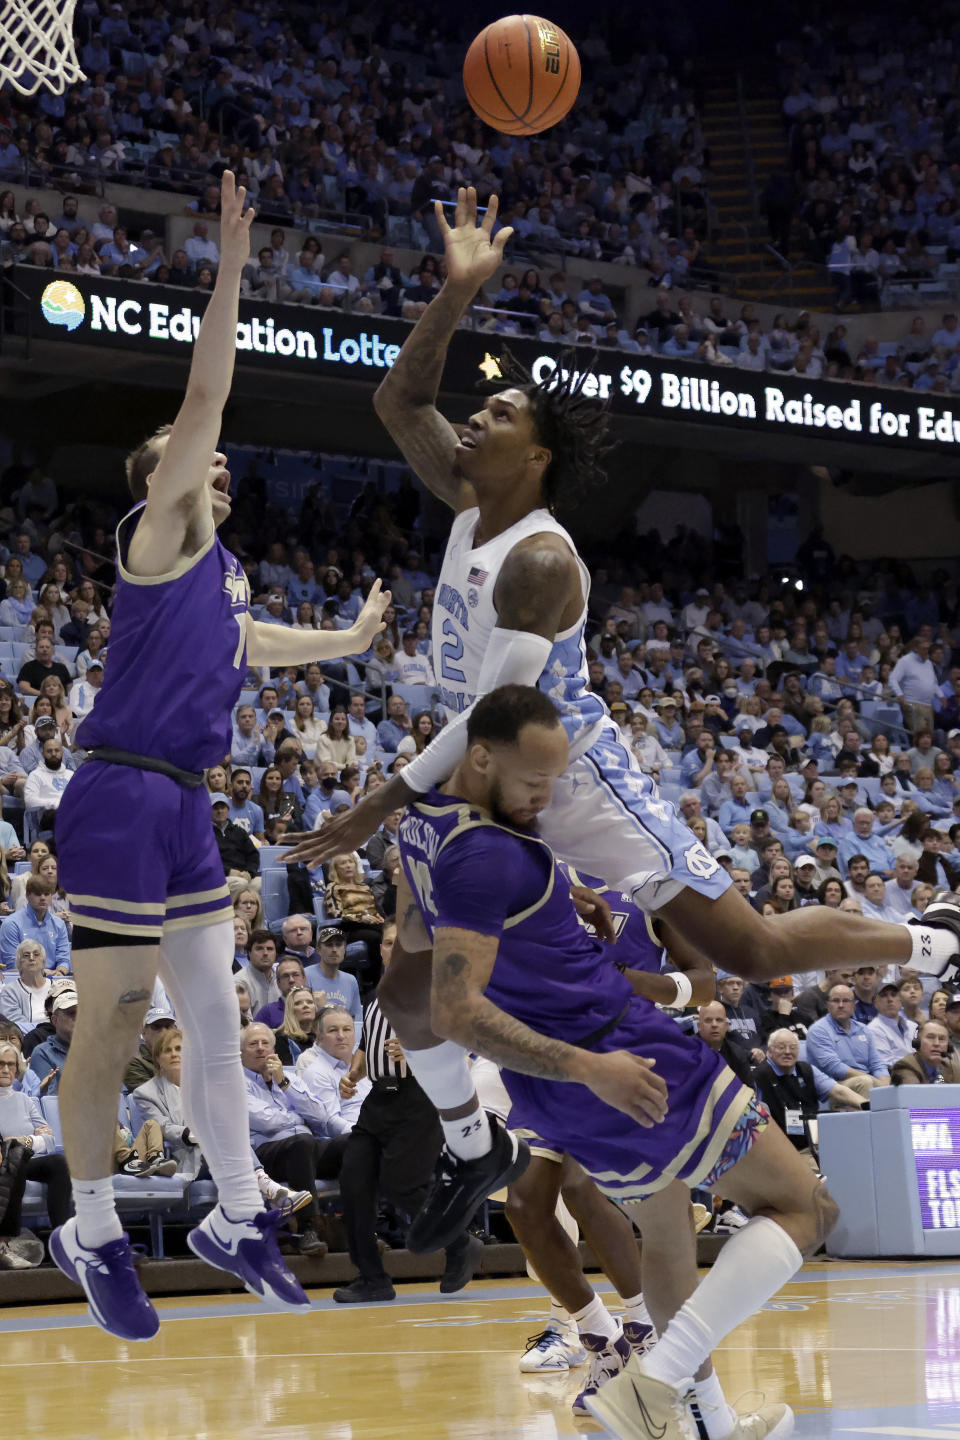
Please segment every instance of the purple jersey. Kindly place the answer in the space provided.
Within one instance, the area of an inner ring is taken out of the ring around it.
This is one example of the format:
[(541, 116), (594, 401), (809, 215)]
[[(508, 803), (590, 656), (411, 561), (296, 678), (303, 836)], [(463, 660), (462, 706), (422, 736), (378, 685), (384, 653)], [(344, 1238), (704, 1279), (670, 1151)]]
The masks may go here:
[(222, 761), (230, 746), (232, 710), (238, 700), (246, 671), (246, 616), (249, 604), (249, 586), (240, 562), (220, 542), (215, 531), (200, 553), (163, 577), (132, 576), (125, 564), (132, 534), (144, 510), (142, 501), (117, 526), (118, 580), (107, 666), (95, 707), (77, 729), (77, 744), (85, 749), (109, 746), (164, 760), (185, 770), (198, 771)]
[(551, 1150), (569, 1152), (612, 1198), (627, 1199), (654, 1193), (677, 1178), (694, 1187), (722, 1162), (728, 1142), (752, 1096), (716, 1053), (638, 994), (616, 967), (617, 953), (587, 934), (570, 899), (568, 883), (543, 839), (500, 825), (462, 801), (435, 790), (408, 808), (398, 830), (401, 860), (431, 940), (438, 927), (453, 927), (497, 937), (500, 946), (486, 992), (488, 1000), (541, 1034), (601, 1051), (624, 1049), (651, 1059), (668, 1089), (669, 1117), (651, 1129), (640, 1128), (631, 1118), (601, 1101), (585, 1086), (542, 1079), (503, 1069), (502, 1077), (512, 1103), (510, 1127), (536, 1136)]
[(542, 1033), (571, 1042), (585, 1036), (617, 1017), (633, 995), (632, 986), (614, 965), (615, 955), (582, 927), (570, 899), (568, 882), (558, 869), (549, 848), (542, 840), (503, 828), (463, 802), (434, 790), (407, 809), (398, 831), (402, 862), (432, 940), (436, 927), (458, 927), (500, 937), (500, 949), (486, 993), (493, 1003)]
[[(651, 918), (625, 895), (608, 887), (598, 878), (584, 875), (565, 863), (558, 861), (558, 869), (570, 886), (582, 885), (591, 888), (605, 899), (610, 908), (616, 943), (615, 961), (629, 969), (657, 974), (661, 972), (664, 948), (651, 929)], [(593, 933), (593, 926), (586, 925), (588, 932)]]

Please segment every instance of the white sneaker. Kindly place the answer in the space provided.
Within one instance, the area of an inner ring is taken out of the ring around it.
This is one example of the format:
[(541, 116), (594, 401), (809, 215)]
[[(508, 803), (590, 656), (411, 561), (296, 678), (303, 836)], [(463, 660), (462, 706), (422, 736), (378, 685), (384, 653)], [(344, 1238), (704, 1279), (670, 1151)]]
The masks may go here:
[(698, 1235), (705, 1227), (709, 1225), (712, 1218), (712, 1211), (702, 1204), (697, 1203), (692, 1206), (694, 1217), (694, 1223), (695, 1231)]
[(566, 1372), (586, 1362), (586, 1352), (577, 1339), (569, 1339), (550, 1324), (539, 1334), (529, 1338), (525, 1351), (519, 1363), (521, 1373), (550, 1372)]
[(738, 1416), (738, 1422), (727, 1440), (786, 1440), (794, 1434), (795, 1422), (794, 1412), (782, 1402), (769, 1405), (765, 1405), (755, 1412)]
[(713, 1229), (715, 1234), (731, 1234), (744, 1227), (749, 1223), (749, 1218), (737, 1206), (732, 1206), (716, 1217)]

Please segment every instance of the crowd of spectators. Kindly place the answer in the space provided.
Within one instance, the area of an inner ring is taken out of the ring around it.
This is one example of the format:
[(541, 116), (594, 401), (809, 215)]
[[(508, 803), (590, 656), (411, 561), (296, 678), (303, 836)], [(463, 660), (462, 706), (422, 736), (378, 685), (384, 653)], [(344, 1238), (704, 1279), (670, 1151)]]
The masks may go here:
[[(870, 964), (852, 969), (827, 968), (803, 979), (789, 975), (776, 977), (765, 985), (747, 984), (734, 974), (720, 977), (716, 1000), (699, 1008), (695, 1026), (705, 1042), (720, 1053), (743, 1082), (755, 1090), (792, 1143), (817, 1169), (817, 1119), (822, 1110), (856, 1111), (868, 1106), (872, 1090), (894, 1084), (960, 1084), (960, 991), (935, 990), (926, 1002), (920, 977), (906, 970), (896, 979)], [(713, 1226), (720, 1232), (744, 1220), (738, 1214), (730, 1218), (718, 1213)]]
[(510, 138), (485, 128), (466, 104), (459, 76), (471, 32), (470, 18), (439, 8), (330, 5), (320, 11), (300, 3), (281, 7), (139, 0), (122, 7), (107, 0), (82, 0), (77, 9), (78, 54), (88, 78), (59, 97), (44, 93), (31, 103), (7, 90), (0, 96), (0, 179), (76, 190), (104, 179), (183, 194), (195, 213), (217, 213), (209, 188), (230, 165), (256, 202), (260, 214), (285, 226), (350, 213), (351, 221), (434, 252), (442, 250), (431, 201), (448, 200), (460, 184), (476, 184), (483, 198), (496, 188), (502, 197), (502, 221), (515, 226), (515, 247), (669, 266), (668, 241), (689, 225), (705, 230), (707, 163), (689, 60), (676, 68), (652, 41), (638, 50), (634, 19), (627, 8), (577, 38), (587, 69), (573, 115), (542, 137)]
[[(817, 903), (888, 920), (921, 915), (931, 896), (960, 884), (960, 592), (946, 572), (921, 580), (894, 563), (859, 570), (815, 531), (797, 553), (797, 579), (738, 580), (739, 551), (715, 551), (710, 585), (711, 553), (688, 532), (665, 545), (653, 534), (641, 538), (624, 559), (595, 554), (588, 642), (590, 688), (603, 698), (638, 759), (750, 902), (766, 914)], [(408, 476), (383, 493), (367, 483), (347, 510), (308, 494), (297, 544), (289, 539), (290, 515), (271, 509), (253, 465), (239, 481), (226, 542), (242, 559), (257, 619), (309, 629), (348, 628), (378, 576), (393, 590), (385, 630), (369, 651), (334, 662), (247, 675), (224, 762), (206, 772), (213, 828), (234, 904), (238, 1021), (244, 1029), (254, 1143), (267, 1197), (302, 1210), (299, 1244), (314, 1255), (322, 1248), (315, 1182), (339, 1174), (350, 1116), (331, 1091), (329, 1070), (352, 1063), (391, 941), (399, 860), (394, 813), (358, 854), (339, 855), (323, 868), (283, 867), (274, 848), (288, 831), (320, 826), (383, 783), (430, 743), (442, 723), (431, 656), (431, 616), (439, 557)], [(0, 772), (5, 817), (0, 828), (0, 1036), (21, 1050), (19, 1092), (42, 1101), (56, 1096), (76, 1014), (68, 901), (58, 884), (53, 824), (57, 805), (80, 760), (76, 727), (95, 701), (108, 655), (115, 576), (111, 512), (82, 500), (68, 505), (42, 471), (9, 471), (0, 483)], [(179, 1049), (159, 1045), (175, 1018), (160, 986), (127, 1081), (132, 1094), (153, 1083), (143, 1115), (163, 1128), (166, 1154), (155, 1151), (155, 1132), (133, 1129), (117, 1141), (117, 1168), (134, 1177), (171, 1165), (192, 1179), (205, 1172), (196, 1141), (176, 1119)], [(849, 1100), (850, 1085), (795, 1025), (786, 985), (734, 996), (725, 977), (719, 994), (732, 1030), (743, 1033), (743, 1006), (767, 1005), (752, 1062), (770, 1067), (769, 1020), (807, 1044), (807, 1055), (842, 1091), (821, 1087), (820, 1099)], [(834, 995), (819, 972), (792, 979), (831, 1017)], [(874, 1019), (868, 976), (852, 974), (856, 1023)], [(911, 1021), (921, 1000), (938, 1016), (938, 996), (903, 992), (904, 976), (872, 975), (878, 983), (895, 980)], [(882, 992), (876, 1001), (878, 1047), (898, 1013)], [(271, 1077), (295, 1075), (278, 1100)]]
[(903, 16), (882, 4), (851, 16), (818, 15), (798, 39), (782, 42), (779, 49), (783, 117), (787, 126), (792, 177), (782, 176), (769, 189), (771, 230), (788, 243), (791, 218), (797, 217), (808, 254), (830, 270), (840, 304), (875, 305), (883, 293), (939, 279), (950, 291), (960, 250), (960, 139), (955, 92), (955, 71), (958, 37), (955, 15), (936, 4), (903, 24)]

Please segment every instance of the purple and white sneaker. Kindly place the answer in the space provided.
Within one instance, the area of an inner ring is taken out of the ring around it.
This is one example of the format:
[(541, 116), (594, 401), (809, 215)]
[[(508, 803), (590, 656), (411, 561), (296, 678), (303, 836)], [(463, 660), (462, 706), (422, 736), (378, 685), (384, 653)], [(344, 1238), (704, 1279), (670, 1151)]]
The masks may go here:
[(622, 1326), (618, 1320), (615, 1336), (608, 1338), (600, 1335), (580, 1332), (581, 1343), (590, 1356), (589, 1369), (585, 1385), (573, 1402), (573, 1412), (575, 1416), (592, 1418), (586, 1402), (594, 1397), (605, 1383), (620, 1373), (633, 1353), (630, 1344), (625, 1337)]
[(623, 1328), (624, 1337), (630, 1346), (633, 1353), (640, 1357), (652, 1349), (657, 1342), (658, 1336), (654, 1327), (640, 1322), (623, 1321)]
[(303, 1311), (311, 1308), (309, 1300), (296, 1278), (283, 1262), (278, 1246), (276, 1232), (287, 1217), (279, 1210), (266, 1210), (249, 1219), (231, 1220), (218, 1205), (187, 1235), (187, 1243), (194, 1254), (211, 1265), (224, 1270), (240, 1279), (247, 1290), (273, 1309), (287, 1311)]
[(147, 1341), (155, 1337), (159, 1329), (159, 1318), (149, 1298), (143, 1290), (132, 1262), (128, 1235), (96, 1248), (86, 1248), (78, 1241), (76, 1219), (72, 1218), (51, 1232), (48, 1245), (51, 1257), (64, 1275), (74, 1283), (81, 1286), (86, 1294), (91, 1315), (106, 1332), (126, 1341)]

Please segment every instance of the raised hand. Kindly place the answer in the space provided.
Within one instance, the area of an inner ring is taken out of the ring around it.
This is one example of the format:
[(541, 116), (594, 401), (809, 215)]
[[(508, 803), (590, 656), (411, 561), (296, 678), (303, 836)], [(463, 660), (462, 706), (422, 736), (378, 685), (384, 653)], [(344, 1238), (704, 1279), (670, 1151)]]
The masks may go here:
[(458, 189), (454, 225), (450, 226), (445, 217), (442, 204), (435, 201), (435, 213), (439, 229), (444, 239), (448, 281), (457, 284), (469, 284), (475, 289), (492, 276), (502, 262), (504, 247), (513, 233), (512, 227), (503, 227), (491, 238), (492, 228), (498, 212), (498, 196), (491, 195), (483, 220), (477, 224), (477, 195), (474, 187), (462, 188)]
[(318, 830), (285, 834), (282, 843), (290, 843), (295, 847), (281, 859), (287, 864), (303, 863), (311, 869), (331, 859), (337, 854), (348, 853), (363, 845), (378, 828), (381, 818), (374, 807), (365, 800), (350, 811), (334, 816)]
[(226, 265), (239, 273), (249, 258), (250, 250), (250, 231), (255, 213), (253, 205), (244, 208), (247, 190), (242, 186), (238, 187), (232, 170), (224, 170), (221, 183), (221, 233), (220, 237), (221, 269)]
[(382, 618), (385, 610), (391, 603), (392, 595), (389, 590), (383, 591), (381, 579), (376, 579), (373, 584), (367, 599), (353, 627), (357, 643), (356, 647), (357, 653), (362, 653), (369, 648), (375, 636), (386, 628)]

